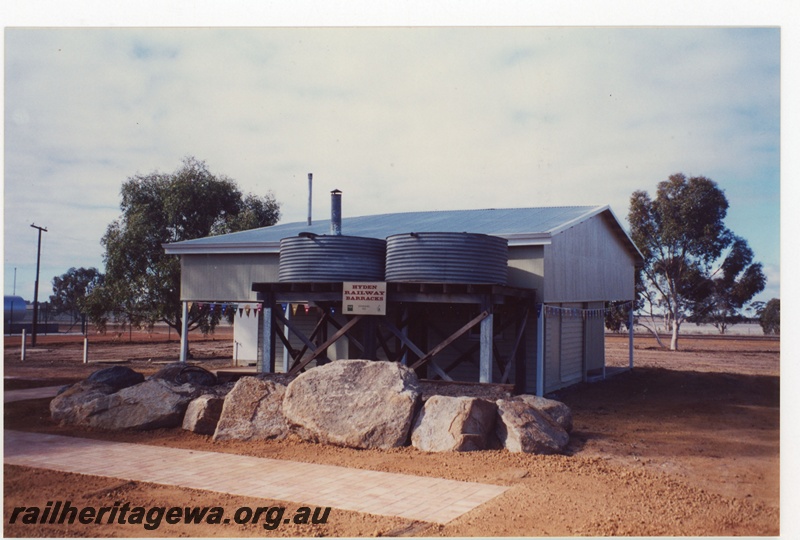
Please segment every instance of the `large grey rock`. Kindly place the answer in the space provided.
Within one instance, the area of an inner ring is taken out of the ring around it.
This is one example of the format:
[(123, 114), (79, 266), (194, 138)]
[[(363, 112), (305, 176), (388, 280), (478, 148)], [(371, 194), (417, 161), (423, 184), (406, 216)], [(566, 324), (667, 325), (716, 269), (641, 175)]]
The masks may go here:
[(52, 420), (61, 424), (80, 424), (78, 411), (81, 406), (108, 395), (114, 393), (115, 389), (111, 386), (103, 383), (86, 380), (69, 386), (52, 399), (49, 406)]
[(193, 400), (188, 405), (182, 423), (182, 429), (200, 434), (209, 435), (213, 435), (216, 429), (222, 410), (224, 402), (224, 398), (213, 394), (204, 394)]
[(136, 429), (141, 430), (177, 427), (181, 425), (188, 403), (198, 395), (198, 390), (192, 385), (176, 385), (160, 380), (148, 380), (140, 384), (126, 388), (118, 392), (100, 397), (91, 401), (86, 402), (74, 409), (75, 423), (92, 427), (111, 430)]
[(498, 414), (496, 430), (498, 438), (505, 448), (512, 452), (519, 452), (539, 454), (551, 454), (561, 452), (569, 441), (569, 435), (560, 425), (547, 414), (542, 412), (520, 400), (497, 400)]
[(287, 387), (272, 380), (265, 380), (254, 377), (244, 377), (239, 380), (225, 398), (220, 417), (214, 433), (214, 440), (260, 440), (285, 438), (290, 431), (282, 412), (282, 403)]
[(515, 397), (512, 399), (524, 402), (529, 406), (547, 414), (554, 420), (568, 433), (572, 432), (573, 423), (571, 409), (565, 404), (559, 401), (549, 399), (533, 395), (528, 395), (524, 394)]
[(339, 360), (310, 370), (302, 374), (289, 384), (283, 401), (283, 411), (287, 420), (302, 438), (353, 448), (392, 448), (406, 444), (420, 395), (419, 382), (413, 371), (398, 363), (366, 360)]
[(411, 441), (413, 446), (423, 451), (434, 452), (483, 450), (491, 447), (496, 423), (497, 408), (494, 402), (478, 398), (434, 395), (427, 400), (417, 416), (412, 430)]
[(215, 375), (207, 370), (197, 365), (182, 363), (178, 362), (167, 365), (149, 377), (150, 380), (158, 379), (166, 381), (176, 385), (189, 384), (196, 386), (213, 386), (217, 384), (217, 379)]
[(106, 384), (112, 387), (116, 391), (141, 383), (145, 380), (144, 375), (133, 370), (125, 366), (114, 366), (96, 371), (89, 376), (86, 380), (90, 382)]

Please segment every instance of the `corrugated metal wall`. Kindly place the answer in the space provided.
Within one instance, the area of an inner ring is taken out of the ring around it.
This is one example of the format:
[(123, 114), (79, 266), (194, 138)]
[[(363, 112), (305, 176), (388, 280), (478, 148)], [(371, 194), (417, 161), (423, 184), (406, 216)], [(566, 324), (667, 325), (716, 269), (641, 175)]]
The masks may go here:
[(225, 254), (203, 255), (181, 255), (181, 300), (186, 301), (238, 301), (257, 300), (256, 294), (250, 290), (253, 282), (278, 282), (278, 253), (271, 254)]
[(516, 287), (531, 288), (541, 291), (543, 286), (544, 266), (544, 246), (509, 246), (509, 256), (508, 285)]
[(634, 298), (634, 260), (602, 216), (596, 216), (552, 237), (550, 245), (545, 246), (544, 273), (544, 280), (541, 298), (545, 303), (572, 302), (586, 302), (616, 300), (629, 300)]
[(561, 340), (561, 318), (560, 314), (552, 314), (550, 315), (545, 315), (545, 355), (544, 364), (545, 392), (549, 392), (561, 387), (560, 374)]
[[(585, 354), (586, 358), (586, 371), (601, 370), (605, 363), (605, 344), (604, 339), (605, 325), (605, 321), (603, 317), (586, 318)], [(603, 309), (605, 304), (602, 302), (590, 302), (586, 304), (586, 309)]]
[[(561, 329), (560, 336), (561, 344), (560, 348), (559, 381), (562, 386), (573, 384), (581, 381), (583, 377), (584, 341), (584, 320), (579, 311), (573, 313), (564, 311), (561, 315)], [(578, 303), (567, 303), (562, 305), (563, 308), (581, 310), (582, 304)]]

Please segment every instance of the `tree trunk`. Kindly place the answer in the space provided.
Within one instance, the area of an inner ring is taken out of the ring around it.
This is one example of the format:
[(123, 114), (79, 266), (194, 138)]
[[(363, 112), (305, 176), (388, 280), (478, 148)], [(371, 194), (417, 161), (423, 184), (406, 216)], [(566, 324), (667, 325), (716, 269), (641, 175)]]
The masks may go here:
[(670, 346), (670, 350), (677, 351), (678, 349), (678, 344), (679, 326), (680, 326), (677, 322), (677, 318), (673, 318), (672, 325), (672, 334)]
[(665, 348), (664, 344), (661, 340), (658, 331), (658, 325), (655, 321), (651, 315), (651, 320), (652, 328), (649, 326), (640, 322), (638, 322), (635, 324), (642, 327), (651, 333), (661, 348)]

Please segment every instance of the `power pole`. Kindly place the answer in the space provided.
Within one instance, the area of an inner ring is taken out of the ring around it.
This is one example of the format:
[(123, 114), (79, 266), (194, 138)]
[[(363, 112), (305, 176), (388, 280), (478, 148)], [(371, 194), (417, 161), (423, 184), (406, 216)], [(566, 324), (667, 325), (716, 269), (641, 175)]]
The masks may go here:
[(38, 322), (38, 297), (39, 279), (40, 265), (42, 232), (47, 232), (46, 228), (37, 226), (31, 223), (31, 227), (38, 230), (37, 264), (36, 269), (36, 274), (34, 294), (33, 318), (32, 329), (31, 346), (35, 348), (36, 344)]

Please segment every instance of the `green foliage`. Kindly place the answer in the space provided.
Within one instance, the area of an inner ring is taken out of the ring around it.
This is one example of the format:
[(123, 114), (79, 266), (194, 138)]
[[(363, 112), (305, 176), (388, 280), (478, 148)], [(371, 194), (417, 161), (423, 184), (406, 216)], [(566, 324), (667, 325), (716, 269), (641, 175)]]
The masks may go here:
[(605, 319), (605, 328), (616, 333), (622, 332), (623, 328), (627, 330), (629, 318), (630, 307), (628, 302), (606, 302)]
[[(234, 180), (224, 176), (215, 176), (208, 169), (205, 163), (188, 156), (177, 171), (170, 174), (156, 172), (131, 177), (122, 185), (121, 196), (122, 216), (110, 224), (101, 242), (105, 248), (106, 280), (104, 286), (97, 289), (92, 302), (94, 322), (103, 324), (108, 313), (123, 318), (133, 325), (148, 327), (160, 320), (181, 332), (180, 274), (180, 261), (178, 256), (164, 254), (163, 244), (205, 237), (218, 233), (272, 225), (279, 219), (279, 206), (270, 193), (263, 200), (251, 194), (244, 197)], [(208, 313), (190, 313), (189, 327), (212, 331), (219, 320)]]
[(279, 205), (275, 200), (271, 192), (266, 197), (260, 198), (253, 194), (248, 194), (238, 202), (238, 210), (237, 214), (231, 216), (226, 220), (218, 222), (213, 229), (212, 234), (223, 234), (253, 229), (276, 223), (279, 219), (280, 215)]
[(104, 276), (95, 268), (76, 268), (72, 267), (65, 273), (52, 279), (53, 293), (50, 297), (50, 303), (55, 314), (69, 314), (75, 322), (80, 320), (82, 315), (86, 314), (87, 298), (92, 289), (103, 284)]
[(715, 274), (698, 283), (698, 288), (702, 293), (692, 306), (692, 314), (689, 320), (699, 323), (710, 323), (724, 335), (730, 325), (745, 321), (745, 317), (741, 312), (744, 305), (765, 288), (766, 280), (760, 263), (753, 263), (753, 253), (746, 240), (735, 236), (730, 250)]
[(759, 314), (759, 321), (765, 335), (773, 334), (776, 335), (780, 335), (780, 299), (774, 298), (768, 301)]
[[(677, 350), (679, 330), (682, 323), (694, 313), (693, 308), (703, 309), (711, 295), (728, 298), (736, 309), (741, 307), (740, 298), (747, 296), (748, 301), (754, 294), (749, 292), (758, 288), (759, 275), (763, 278), (760, 265), (751, 264), (752, 254), (744, 241), (736, 236), (723, 225), (729, 205), (723, 191), (711, 180), (702, 176), (688, 178), (682, 174), (675, 174), (659, 184), (654, 201), (645, 191), (637, 191), (632, 194), (628, 218), (631, 228), (631, 236), (645, 258), (642, 273), (646, 288), (642, 295), (650, 306), (651, 314), (655, 311), (663, 313), (672, 324), (671, 349)], [(720, 279), (714, 280), (714, 264), (727, 249), (733, 246), (731, 253), (722, 264)]]

